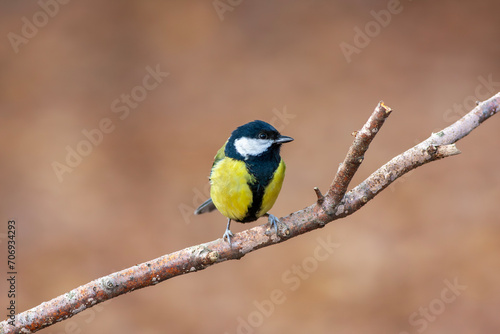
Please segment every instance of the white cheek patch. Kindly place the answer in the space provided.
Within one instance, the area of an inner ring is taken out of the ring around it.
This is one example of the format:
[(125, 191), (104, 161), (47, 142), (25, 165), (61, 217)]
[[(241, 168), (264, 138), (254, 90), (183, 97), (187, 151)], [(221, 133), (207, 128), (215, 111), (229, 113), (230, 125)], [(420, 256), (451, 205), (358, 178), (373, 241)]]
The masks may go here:
[(261, 139), (247, 138), (243, 137), (235, 140), (234, 144), (236, 149), (238, 153), (247, 159), (249, 155), (250, 156), (257, 156), (263, 153), (272, 145), (273, 141), (266, 139)]

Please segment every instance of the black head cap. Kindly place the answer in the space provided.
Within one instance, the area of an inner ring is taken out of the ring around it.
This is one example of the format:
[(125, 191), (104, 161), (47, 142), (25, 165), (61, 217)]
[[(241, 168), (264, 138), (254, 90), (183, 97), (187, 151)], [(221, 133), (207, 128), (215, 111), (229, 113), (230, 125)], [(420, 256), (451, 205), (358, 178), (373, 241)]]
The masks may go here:
[(247, 160), (253, 157), (257, 157), (268, 154), (271, 154), (279, 156), (279, 151), (281, 144), (292, 141), (293, 138), (286, 136), (282, 136), (272, 125), (260, 120), (255, 120), (239, 127), (233, 131), (226, 146), (226, 156), (241, 160)]

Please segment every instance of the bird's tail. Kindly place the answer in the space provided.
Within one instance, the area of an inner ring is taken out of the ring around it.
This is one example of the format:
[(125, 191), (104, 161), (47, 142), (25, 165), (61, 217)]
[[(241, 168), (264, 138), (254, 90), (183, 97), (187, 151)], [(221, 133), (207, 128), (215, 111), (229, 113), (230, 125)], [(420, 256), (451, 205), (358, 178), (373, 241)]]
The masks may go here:
[(195, 215), (199, 215), (205, 213), (210, 212), (216, 209), (216, 208), (211, 198), (210, 198), (207, 200), (197, 208), (194, 212)]

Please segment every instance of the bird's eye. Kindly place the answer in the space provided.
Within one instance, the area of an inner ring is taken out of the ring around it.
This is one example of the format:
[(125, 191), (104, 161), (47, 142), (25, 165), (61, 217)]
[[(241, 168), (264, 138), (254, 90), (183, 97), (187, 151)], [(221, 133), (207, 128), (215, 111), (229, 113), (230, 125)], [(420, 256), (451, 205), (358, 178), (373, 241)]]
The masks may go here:
[(262, 132), (263, 133), (259, 133), (258, 138), (261, 139), (267, 139), (268, 137), (268, 135), (266, 133)]

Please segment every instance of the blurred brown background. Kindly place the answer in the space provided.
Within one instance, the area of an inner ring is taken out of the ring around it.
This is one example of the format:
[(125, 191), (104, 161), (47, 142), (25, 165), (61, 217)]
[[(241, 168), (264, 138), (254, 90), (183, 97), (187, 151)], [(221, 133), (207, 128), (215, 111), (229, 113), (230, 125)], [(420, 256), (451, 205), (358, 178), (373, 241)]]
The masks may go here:
[[(354, 182), (360, 182), (385, 162), (455, 120), (478, 100), (485, 99), (500, 90), (500, 6), (497, 1), (467, 2), (445, 1), (387, 1), (236, 1), (196, 2), (179, 1), (57, 2), (4, 1), (0, 6), (0, 50), (1, 254), (5, 254), (7, 219), (18, 221), (18, 311), (23, 311), (101, 276), (189, 246), (222, 237), (226, 220), (218, 213), (196, 217), (189, 213), (203, 200), (213, 156), (235, 127), (256, 118), (271, 122), (296, 141), (285, 146), (282, 154), (288, 167), (283, 190), (272, 212), (280, 217), (314, 203), (314, 185), (326, 191), (352, 140), (351, 133), (362, 126), (380, 99), (395, 110), (369, 150)], [(421, 167), (383, 192), (359, 212), (322, 229), (250, 255), (120, 297), (42, 331), (46, 333), (413, 333), (491, 333), (500, 327), (500, 274), (499, 173), (500, 117), (493, 117), (457, 144), (464, 154)], [(333, 253), (319, 262), (313, 258), (320, 239), (338, 244)], [(98, 128), (104, 118), (106, 133), (94, 136), (95, 145), (87, 146), (84, 132)], [(2, 257), (1, 319), (8, 301), (5, 291), (5, 261)], [(81, 160), (66, 161), (67, 149), (85, 152)], [(285, 296), (272, 307), (268, 304), (275, 289)], [(358, 49), (346, 57), (340, 48), (348, 44)], [(233, 224), (234, 233), (267, 221), (247, 225)], [(54, 170), (54, 163), (67, 166), (60, 176)], [(160, 71), (155, 82), (148, 72)], [(368, 37), (355, 36), (368, 29)]]

